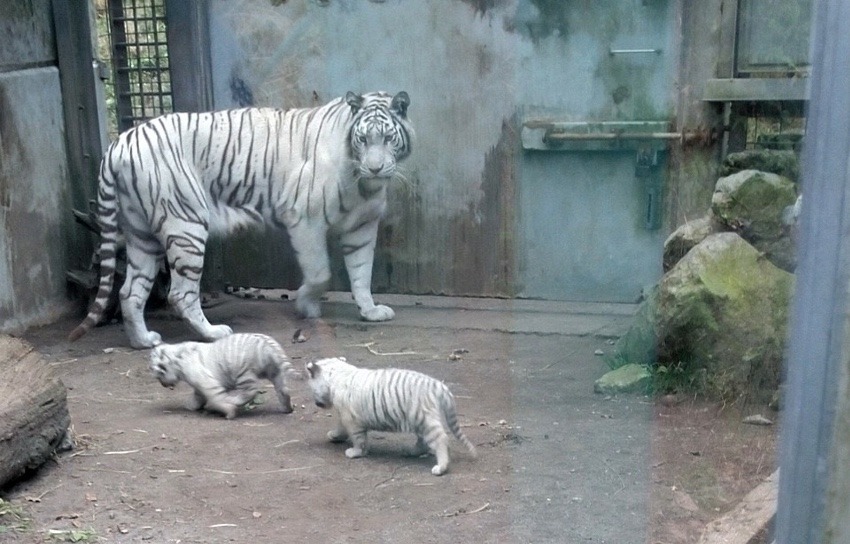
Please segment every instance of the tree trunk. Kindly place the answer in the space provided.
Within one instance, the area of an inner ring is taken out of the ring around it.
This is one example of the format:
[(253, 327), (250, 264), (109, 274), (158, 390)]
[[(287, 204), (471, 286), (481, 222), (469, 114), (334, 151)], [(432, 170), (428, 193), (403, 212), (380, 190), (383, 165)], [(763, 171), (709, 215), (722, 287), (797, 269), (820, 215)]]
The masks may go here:
[(66, 388), (39, 353), (33, 347), (21, 340), (0, 334), (0, 488), (36, 468), (50, 458), (66, 436), (70, 422), (66, 401)]

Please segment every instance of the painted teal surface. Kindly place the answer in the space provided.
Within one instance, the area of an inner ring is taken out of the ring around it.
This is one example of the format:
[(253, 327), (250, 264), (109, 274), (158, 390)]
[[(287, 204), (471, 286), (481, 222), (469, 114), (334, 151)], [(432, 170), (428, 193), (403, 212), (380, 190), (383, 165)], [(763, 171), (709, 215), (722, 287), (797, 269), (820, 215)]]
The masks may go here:
[(523, 284), (519, 295), (554, 300), (636, 302), (644, 287), (660, 278), (664, 235), (659, 231), (645, 230), (643, 184), (634, 178), (634, 152), (529, 152), (524, 155), (519, 201), (523, 241), (519, 263)]
[[(671, 121), (675, 111), (676, 25), (673, 0), (415, 0), (304, 2), (272, 2), (261, 0), (213, 0), (210, 7), (215, 106), (230, 107), (247, 103), (278, 106), (313, 105), (353, 90), (407, 90), (411, 97), (410, 115), (417, 131), (414, 153), (405, 164), (408, 185), (392, 192), (379, 250), (375, 283), (395, 292), (482, 295), (498, 294), (567, 300), (634, 301), (643, 287), (661, 277), (661, 249), (665, 232), (645, 230), (643, 183), (634, 177), (634, 153), (523, 152), (516, 136), (516, 152), (509, 157), (493, 157), (494, 149), (519, 132), (524, 119), (543, 117), (563, 121)], [(502, 239), (507, 241), (509, 262), (492, 264), (485, 256), (493, 251), (474, 230), (492, 227), (491, 217), (512, 217)], [(511, 285), (505, 292), (469, 292), (469, 275), (505, 277), (487, 285)], [(264, 267), (236, 261), (244, 277)], [(651, 53), (611, 54), (612, 50), (653, 49)], [(278, 279), (264, 274), (256, 283), (273, 286)], [(268, 251), (279, 251), (280, 244), (271, 242)], [(487, 263), (486, 270), (474, 267), (477, 262)]]

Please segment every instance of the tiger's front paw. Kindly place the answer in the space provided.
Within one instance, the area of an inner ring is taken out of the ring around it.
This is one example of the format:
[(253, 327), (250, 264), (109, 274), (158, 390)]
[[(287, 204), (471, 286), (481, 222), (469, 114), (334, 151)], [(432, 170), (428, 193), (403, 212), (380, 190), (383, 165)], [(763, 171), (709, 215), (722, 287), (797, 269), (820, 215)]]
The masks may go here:
[(433, 466), (431, 470), (431, 473), (436, 476), (440, 476), (446, 473), (447, 469), (447, 467), (443, 467), (438, 464), (438, 465)]
[(282, 409), (281, 411), (286, 414), (294, 413), (293, 412), (294, 410), (289, 397), (286, 397), (286, 399), (281, 401), (280, 400)]
[(362, 449), (354, 447), (352, 447), (345, 450), (346, 457), (350, 459), (362, 457), (365, 455)]
[(348, 436), (346, 432), (341, 430), (332, 430), (327, 433), (327, 437), (330, 442), (336, 443), (343, 442), (347, 440)]
[(237, 406), (233, 405), (223, 406), (223, 414), (227, 420), (231, 420), (235, 418), (237, 414)]
[(231, 327), (226, 325), (211, 325), (208, 330), (205, 336), (207, 340), (214, 341), (228, 336), (234, 333)]
[(321, 315), (321, 310), (319, 302), (306, 296), (302, 296), (299, 294), (296, 300), (296, 310), (301, 317), (311, 319), (319, 318)]
[(378, 322), (392, 320), (395, 315), (393, 309), (385, 305), (378, 305), (365, 310), (361, 310), (361, 316), (363, 320), (373, 322)]
[(143, 349), (152, 348), (162, 343), (161, 335), (159, 333), (152, 331), (148, 331), (136, 338), (135, 335), (129, 334), (131, 347), (135, 349)]

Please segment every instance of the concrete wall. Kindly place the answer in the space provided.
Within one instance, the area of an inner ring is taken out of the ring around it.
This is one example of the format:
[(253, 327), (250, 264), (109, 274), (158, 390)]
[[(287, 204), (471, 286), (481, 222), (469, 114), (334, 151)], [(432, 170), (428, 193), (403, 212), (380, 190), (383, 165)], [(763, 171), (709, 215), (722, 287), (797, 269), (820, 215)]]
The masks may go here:
[[(382, 227), (373, 283), (376, 291), (522, 296), (576, 300), (633, 300), (660, 275), (660, 250), (665, 236), (683, 217), (708, 203), (698, 204), (711, 186), (716, 152), (710, 147), (693, 149), (695, 161), (672, 152), (664, 155), (664, 190), (677, 200), (665, 199), (663, 228), (644, 229), (645, 193), (636, 177), (632, 153), (597, 154), (529, 151), (522, 148), (519, 135), (523, 122), (534, 117), (565, 121), (661, 121), (678, 131), (682, 105), (702, 109), (696, 97), (683, 95), (679, 71), (712, 72), (714, 59), (681, 51), (683, 24), (699, 34), (695, 47), (712, 41), (711, 20), (719, 15), (719, 0), (699, 19), (675, 0), (579, 1), (522, 0), (273, 2), (264, 0), (214, 0), (210, 7), (214, 103), (220, 108), (251, 104), (284, 107), (320, 104), (349, 90), (408, 90), (412, 100), (410, 111), (418, 136), (414, 153), (406, 164), (406, 181), (392, 191), (390, 210)], [(286, 250), (285, 238), (249, 237), (225, 244), (221, 265), (226, 279), (236, 284), (275, 285), (297, 282), (297, 274), (282, 273), (269, 263), (292, 265), (277, 255)], [(655, 54), (611, 55), (610, 49), (658, 49)], [(690, 116), (688, 127), (706, 128), (702, 118)], [(680, 184), (691, 184), (698, 189), (681, 191)]]
[(0, 2), (0, 28), (4, 42), (0, 50), (0, 229), (0, 332), (16, 332), (30, 325), (47, 322), (68, 309), (65, 290), (65, 273), (67, 258), (65, 239), (70, 211), (61, 91), (56, 63), (50, 0), (30, 0), (23, 2)]

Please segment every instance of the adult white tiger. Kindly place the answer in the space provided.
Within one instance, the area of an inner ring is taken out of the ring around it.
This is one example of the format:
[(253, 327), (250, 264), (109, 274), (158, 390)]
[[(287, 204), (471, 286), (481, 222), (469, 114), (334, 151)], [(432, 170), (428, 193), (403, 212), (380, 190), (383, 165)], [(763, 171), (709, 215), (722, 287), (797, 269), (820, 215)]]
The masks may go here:
[(170, 273), (169, 303), (204, 339), (213, 340), (232, 333), (227, 325), (210, 325), (201, 308), (199, 290), (208, 231), (226, 232), (256, 222), (286, 227), (304, 277), (295, 302), (300, 315), (320, 317), (319, 301), (331, 278), (326, 238), (329, 231), (339, 234), (353, 297), (364, 320), (381, 322), (395, 317), (392, 308), (374, 303), (371, 291), (371, 273), (379, 221), (386, 208), (386, 185), (396, 174), (397, 162), (410, 155), (413, 130), (406, 116), (410, 97), (403, 91), (394, 96), (381, 92), (358, 95), (351, 92), (321, 107), (284, 110), (263, 107), (204, 113), (170, 113), (122, 133), (109, 147), (101, 164), (98, 192), (98, 220), (101, 231), (99, 290), (86, 318), (68, 337), (75, 341), (100, 321), (112, 288), (120, 234), (126, 239), (127, 273), (119, 295), (126, 330), (131, 346), (144, 349), (161, 343), (161, 335), (147, 329), (142, 312), (157, 274), (159, 260), (164, 254)]

